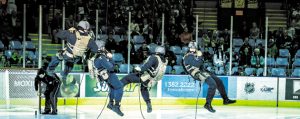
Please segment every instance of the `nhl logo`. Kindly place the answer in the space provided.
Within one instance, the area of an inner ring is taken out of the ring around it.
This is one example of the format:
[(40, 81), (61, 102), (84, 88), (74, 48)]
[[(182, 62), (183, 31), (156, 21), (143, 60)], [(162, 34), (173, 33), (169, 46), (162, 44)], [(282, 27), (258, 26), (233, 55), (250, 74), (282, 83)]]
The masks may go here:
[(249, 83), (248, 81), (245, 85), (244, 92), (245, 90), (246, 94), (250, 94), (254, 92), (255, 90), (254, 86), (256, 85), (253, 83)]

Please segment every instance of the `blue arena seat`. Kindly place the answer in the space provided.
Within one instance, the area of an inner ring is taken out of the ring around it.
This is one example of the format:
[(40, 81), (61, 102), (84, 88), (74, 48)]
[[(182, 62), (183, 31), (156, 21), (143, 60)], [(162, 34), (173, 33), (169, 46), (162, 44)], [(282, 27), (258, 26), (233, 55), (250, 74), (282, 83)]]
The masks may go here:
[(134, 44), (134, 47), (135, 51), (139, 51), (137, 50), (143, 45), (141, 44)]
[(259, 76), (263, 76), (264, 69), (262, 68), (258, 68), (256, 71), (256, 75)]
[(185, 54), (189, 51), (189, 47), (185, 46), (183, 47), (182, 48), (182, 54)]
[(277, 58), (276, 61), (276, 66), (279, 67), (287, 67), (289, 65), (288, 58)]
[(166, 73), (167, 74), (171, 74), (172, 70), (172, 67), (168, 65), (166, 68), (165, 74)]
[(237, 71), (238, 73), (238, 67), (233, 67), (232, 70), (232, 74), (236, 73)]
[[(128, 68), (128, 64), (121, 64), (120, 63), (119, 68), (120, 73), (127, 73)], [(131, 65), (130, 66), (130, 71), (131, 73), (133, 69)]]
[(295, 58), (300, 58), (300, 49), (298, 49), (295, 55)]
[(139, 35), (135, 35), (134, 37), (133, 35), (133, 43), (136, 44), (141, 44), (145, 42), (144, 37)]
[(236, 47), (241, 47), (244, 43), (242, 39), (233, 39), (233, 46)]
[(117, 63), (122, 63), (124, 59), (123, 55), (120, 53), (113, 53), (113, 58), (112, 56), (113, 61), (115, 61)]
[(300, 58), (296, 58), (294, 62), (293, 63), (293, 67), (295, 68), (296, 67), (300, 67)]
[(180, 75), (181, 74), (185, 74), (185, 72), (182, 65), (177, 65), (173, 66), (173, 67), (175, 71), (175, 74)]
[(25, 41), (25, 45), (26, 49), (30, 50), (34, 50), (35, 48), (35, 47), (32, 41)]
[(4, 45), (0, 39), (0, 49), (3, 50), (5, 48)]
[(300, 68), (297, 68), (293, 70), (292, 76), (295, 77), (300, 77)]
[(252, 75), (254, 70), (256, 69), (254, 68), (245, 68), (245, 72), (246, 76), (248, 76)]
[(279, 49), (279, 57), (283, 57), (286, 58), (290, 56), (289, 50), (287, 49)]
[(15, 41), (10, 41), (9, 44), (9, 48), (13, 50), (21, 50), (22, 49), (22, 45), (20, 41), (17, 41), (13, 40)]
[(28, 56), (27, 57), (31, 59), (37, 59), (37, 58), (34, 52), (32, 51), (28, 51)]
[(272, 67), (275, 66), (275, 58), (269, 57), (267, 59), (267, 65), (268, 67)]
[(7, 58), (11, 58), (12, 54), (12, 51), (10, 50), (5, 50), (4, 54)]
[(256, 45), (262, 44), (262, 46), (265, 46), (265, 39), (257, 39), (256, 41)]
[(286, 76), (286, 73), (285, 69), (281, 68), (272, 68), (271, 72), (271, 76), (275, 76), (282, 77)]
[(255, 47), (256, 43), (254, 39), (249, 39), (249, 41), (248, 41), (250, 46), (253, 48)]
[(99, 40), (103, 40), (106, 41), (108, 39), (108, 35), (104, 34), (99, 34), (98, 37), (99, 35)]
[(178, 46), (171, 46), (170, 48), (170, 52), (171, 50), (175, 55), (179, 55), (182, 54), (182, 51), (180, 47)]
[(119, 42), (123, 40), (120, 35), (113, 35), (112, 38), (113, 38), (115, 42)]
[(150, 51), (151, 54), (154, 54), (155, 52), (155, 48), (159, 45), (152, 43), (148, 45), (148, 47)]
[(182, 64), (183, 56), (181, 55), (176, 55), (176, 63), (177, 65), (181, 65)]

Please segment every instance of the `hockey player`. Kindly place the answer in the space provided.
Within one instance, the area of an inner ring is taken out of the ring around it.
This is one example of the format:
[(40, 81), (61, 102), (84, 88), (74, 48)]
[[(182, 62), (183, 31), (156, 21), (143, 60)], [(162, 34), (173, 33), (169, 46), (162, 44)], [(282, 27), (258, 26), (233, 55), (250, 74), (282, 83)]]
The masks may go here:
[(189, 45), (189, 52), (186, 53), (183, 59), (183, 63), (184, 67), (187, 71), (195, 80), (202, 81), (208, 84), (209, 88), (208, 89), (208, 93), (206, 97), (206, 103), (204, 106), (204, 108), (213, 113), (215, 112), (215, 111), (211, 105), (211, 103), (215, 94), (217, 88), (221, 95), (221, 96), (223, 99), (223, 103), (224, 105), (231, 104), (237, 102), (234, 100), (230, 100), (227, 95), (225, 90), (224, 85), (220, 79), (215, 75), (208, 71), (204, 68), (204, 63), (201, 51), (198, 51), (196, 47), (196, 43), (194, 42), (190, 42)]
[[(132, 83), (141, 83), (141, 90), (142, 96), (147, 105), (147, 111), (148, 113), (152, 112), (152, 107), (148, 89), (155, 85), (157, 82), (157, 81), (161, 80), (165, 72), (166, 66), (168, 63), (167, 59), (165, 57), (165, 48), (161, 46), (157, 46), (155, 50), (155, 54), (150, 56), (146, 59), (145, 64), (140, 68), (141, 67), (137, 67), (134, 69), (138, 72), (136, 73), (132, 73), (124, 77), (121, 81), (124, 85), (124, 88), (127, 84)], [(111, 104), (112, 102), (108, 103)]]
[(64, 85), (67, 76), (69, 72), (71, 72), (74, 65), (76, 63), (83, 57), (88, 49), (93, 53), (97, 53), (98, 48), (94, 40), (92, 40), (92, 36), (90, 34), (90, 30), (89, 32), (90, 27), (89, 23), (86, 21), (80, 21), (77, 26), (77, 28), (73, 27), (67, 30), (62, 30), (57, 33), (56, 36), (57, 37), (63, 40), (67, 40), (66, 47), (66, 48), (60, 51), (55, 55), (57, 56), (52, 57), (51, 61), (49, 64), (47, 71), (50, 76), (54, 76), (54, 71), (58, 64), (63, 60), (65, 61), (65, 67), (64, 71), (61, 72), (62, 79)]
[[(60, 81), (57, 75), (55, 74), (54, 73), (54, 77), (48, 75), (45, 70), (44, 68), (39, 69), (39, 70), (35, 79), (35, 90), (38, 91), (38, 84), (42, 82), (45, 84), (46, 84), (46, 89), (44, 93), (45, 99), (45, 108), (43, 113), (41, 114), (50, 114), (57, 115), (57, 96), (60, 86)], [(52, 109), (52, 113), (51, 111)], [(38, 94), (39, 96), (39, 93)]]
[(97, 78), (99, 82), (105, 81), (109, 87), (109, 95), (110, 99), (113, 102), (115, 101), (115, 103), (109, 103), (108, 108), (112, 110), (119, 115), (122, 116), (124, 115), (122, 111), (120, 109), (120, 104), (123, 94), (123, 85), (119, 79), (114, 71), (114, 63), (112, 60), (112, 54), (105, 49), (105, 42), (103, 41), (97, 41), (97, 44), (99, 48), (99, 50), (97, 54), (95, 56), (88, 60), (88, 64), (89, 70), (91, 74), (92, 78)]

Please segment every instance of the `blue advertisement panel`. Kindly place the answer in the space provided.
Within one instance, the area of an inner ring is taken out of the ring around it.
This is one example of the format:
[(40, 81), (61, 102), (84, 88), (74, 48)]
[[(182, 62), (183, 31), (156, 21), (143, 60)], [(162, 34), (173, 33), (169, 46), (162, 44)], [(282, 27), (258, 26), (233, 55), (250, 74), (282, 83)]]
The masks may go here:
[[(222, 81), (224, 85), (225, 89), (228, 95), (228, 77), (219, 77)], [(206, 97), (208, 90), (208, 86), (205, 82), (202, 87), (202, 93), (203, 91), (202, 96), (203, 98)], [(218, 90), (217, 89), (214, 97), (215, 98), (221, 98), (221, 96)]]
[(162, 84), (162, 97), (197, 97), (199, 90), (199, 81), (193, 81), (195, 80), (191, 77), (186, 75), (166, 75), (163, 77)]

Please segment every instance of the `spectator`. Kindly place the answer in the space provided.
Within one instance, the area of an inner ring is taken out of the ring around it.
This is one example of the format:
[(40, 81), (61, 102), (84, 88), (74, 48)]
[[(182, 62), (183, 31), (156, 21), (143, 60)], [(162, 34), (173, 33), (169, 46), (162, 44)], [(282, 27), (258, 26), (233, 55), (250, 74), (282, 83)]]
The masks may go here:
[(208, 35), (206, 34), (208, 33), (204, 33), (202, 37), (202, 39), (204, 42), (204, 47), (210, 47), (211, 46), (210, 43), (210, 39)]
[(277, 40), (277, 47), (278, 45), (280, 49), (290, 49), (292, 46), (291, 42), (292, 44), (292, 39), (290, 36), (289, 37), (286, 29), (283, 33), (283, 37), (282, 38)]
[(254, 53), (252, 57), (251, 58), (251, 63), (252, 67), (258, 68), (262, 68), (264, 65), (264, 57), (260, 55), (260, 49), (259, 48), (255, 48), (254, 51)]
[(260, 31), (258, 27), (257, 29), (257, 25), (256, 22), (253, 22), (252, 24), (252, 28), (250, 30), (250, 38), (253, 39), (258, 39), (260, 34)]
[(245, 67), (251, 66), (251, 61), (250, 63), (251, 59), (251, 50), (250, 52), (249, 48), (245, 47), (247, 48), (244, 48), (243, 52), (240, 54), (240, 58), (239, 65)]
[(227, 62), (227, 58), (225, 54), (222, 49), (223, 48), (219, 46), (217, 52), (214, 54), (213, 58), (213, 62), (215, 67), (215, 71), (218, 72), (223, 69), (223, 71), (224, 71), (226, 60)]
[(6, 56), (5, 56), (3, 51), (0, 51), (0, 65), (1, 69), (3, 67), (8, 67), (9, 66), (9, 62), (7, 60)]
[(142, 34), (145, 39), (147, 44), (150, 44), (151, 43), (150, 39), (149, 34), (152, 29), (150, 25), (149, 26), (148, 21), (145, 17), (145, 19), (143, 19), (143, 23), (140, 27), (141, 29), (140, 33), (142, 33)]
[(168, 50), (166, 50), (166, 57), (168, 61), (168, 65), (174, 67), (172, 66), (176, 65), (176, 56), (172, 51)]
[(250, 36), (249, 35), (249, 29), (247, 25), (247, 22), (245, 21), (243, 21), (241, 26), (239, 30), (239, 36), (243, 38)]
[(68, 29), (75, 26), (76, 23), (75, 22), (73, 15), (69, 15), (69, 16), (66, 20), (65, 22), (67, 23), (65, 25), (67, 26), (64, 28)]
[(204, 60), (204, 62), (211, 62), (214, 60), (212, 60), (213, 58), (212, 54), (209, 53), (209, 51), (208, 47), (205, 47), (204, 50), (203, 54)]
[(117, 45), (115, 41), (112, 36), (113, 35), (111, 31), (108, 36), (107, 43), (106, 41), (105, 47), (108, 51), (113, 52), (114, 52), (116, 47), (117, 47)]
[(137, 54), (140, 61), (138, 62), (143, 62), (149, 55), (150, 53), (149, 48), (148, 48), (146, 43), (142, 43), (144, 44), (137, 50)]
[(249, 43), (249, 39), (246, 37), (244, 41), (244, 43), (239, 50), (239, 53), (242, 54), (243, 54), (246, 48), (248, 49), (248, 52), (247, 57), (249, 54), (250, 56), (252, 52), (252, 48)]
[(181, 22), (177, 27), (177, 32), (178, 34), (182, 34), (184, 32), (188, 32), (188, 27), (185, 19), (183, 18)]
[(53, 18), (50, 25), (52, 38), (52, 43), (56, 43), (55, 42), (57, 39), (60, 44), (61, 40), (58, 40), (55, 36), (55, 35), (61, 27), (61, 18), (62, 18), (60, 14), (61, 13), (56, 13), (55, 17)]
[(268, 44), (268, 55), (267, 53), (268, 57), (276, 58), (278, 51), (278, 50), (277, 46), (273, 37), (271, 37)]
[(10, 64), (14, 64), (15, 65), (23, 63), (22, 62), (22, 58), (18, 51), (15, 50), (12, 54), (11, 58), (9, 60)]

